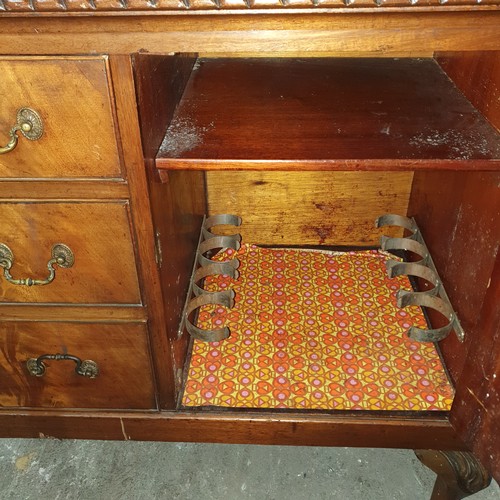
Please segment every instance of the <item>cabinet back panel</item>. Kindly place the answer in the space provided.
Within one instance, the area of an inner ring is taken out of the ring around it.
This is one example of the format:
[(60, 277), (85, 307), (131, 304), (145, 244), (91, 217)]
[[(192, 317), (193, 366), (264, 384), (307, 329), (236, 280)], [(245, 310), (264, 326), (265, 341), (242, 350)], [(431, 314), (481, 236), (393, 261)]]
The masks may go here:
[[(267, 245), (333, 245), (366, 246), (378, 245), (381, 232), (375, 228), (374, 221), (380, 215), (388, 212), (406, 215), (413, 176), (413, 172), (244, 172), (220, 172), (206, 172), (209, 213), (234, 213), (242, 217), (243, 223), (240, 231), (244, 241)], [(400, 235), (396, 230), (393, 235)]]

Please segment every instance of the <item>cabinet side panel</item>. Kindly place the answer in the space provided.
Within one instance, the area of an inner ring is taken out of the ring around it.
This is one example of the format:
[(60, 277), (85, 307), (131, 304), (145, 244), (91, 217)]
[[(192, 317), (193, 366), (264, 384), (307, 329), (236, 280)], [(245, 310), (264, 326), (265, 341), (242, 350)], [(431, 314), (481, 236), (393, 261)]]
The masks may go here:
[(436, 54), (436, 59), (443, 69), (465, 95), (497, 129), (500, 129), (500, 50), (490, 52), (474, 52), (440, 53)]
[(159, 369), (170, 373), (174, 378), (175, 393), (180, 390), (182, 371), (187, 354), (189, 339), (186, 334), (179, 339), (177, 333), (190, 279), (203, 215), (206, 211), (205, 204), (205, 185), (203, 172), (190, 172), (186, 171), (168, 172), (161, 183), (154, 167), (154, 159), (176, 107), (182, 95), (196, 58), (193, 54), (165, 56), (142, 54), (134, 54), (133, 59), (137, 98), (141, 127), (142, 143), (149, 183), (149, 194), (157, 248), (156, 263), (159, 270), (164, 311), (164, 323), (172, 358), (166, 357), (160, 354)]
[[(500, 209), (499, 173), (416, 172), (408, 213), (415, 216), (435, 257), (438, 268), (449, 291), (452, 302), (466, 330), (465, 346), (460, 344), (451, 336), (442, 343), (443, 354), (453, 379), (457, 381), (463, 367), (468, 349), (479, 332), (478, 327), (479, 315), (484, 301), (499, 245), (500, 233), (499, 213)], [(500, 128), (500, 51), (476, 52), (438, 52), (434, 56), (442, 68), (459, 89), (496, 128)]]
[(136, 237), (138, 262), (144, 300), (148, 313), (148, 321), (157, 388), (158, 399), (162, 408), (174, 406), (175, 402), (173, 374), (164, 361), (171, 359), (171, 349), (165, 334), (163, 310), (161, 300), (160, 278), (155, 259), (155, 233), (151, 215), (151, 203), (149, 198), (144, 157), (141, 145), (141, 138), (133, 71), (130, 57), (125, 55), (110, 56), (110, 66), (116, 102), (117, 114), (124, 156), (124, 162), (130, 187), (130, 196), (131, 216)]
[[(500, 258), (498, 252), (498, 242), (500, 227), (498, 210), (500, 193), (498, 178), (493, 176), (488, 189), (481, 190), (478, 194), (478, 205), (481, 201), (483, 217), (479, 220), (483, 221), (490, 215), (493, 233), (497, 238), (497, 254), (495, 267), (483, 293), (485, 275), (480, 275), (480, 281), (476, 282), (474, 277), (470, 287), (478, 291), (474, 299), (478, 300), (483, 297), (483, 307), (475, 312), (479, 323), (474, 333), (474, 340), (469, 340), (470, 345), (457, 386), (457, 393), (450, 417), (454, 426), (467, 444), (488, 468), (498, 481), (500, 477), (500, 399), (500, 350), (499, 346), (500, 334)], [(443, 69), (465, 95), (497, 129), (500, 129), (500, 51), (484, 52), (438, 53), (435, 57)], [(487, 249), (483, 238), (488, 237), (483, 228), (472, 227), (471, 228), (477, 235), (475, 250), (470, 257), (475, 263), (482, 262), (483, 274), (494, 256)], [(446, 345), (448, 355), (452, 351), (452, 345)], [(459, 360), (466, 354), (460, 353)]]
[(415, 217), (430, 250), (453, 306), (465, 330), (465, 342), (460, 344), (453, 333), (440, 343), (445, 362), (455, 383), (460, 377), (469, 348), (481, 338), (480, 317), (492, 274), (500, 243), (500, 172), (471, 172), (467, 173), (453, 172), (416, 172), (409, 207), (409, 215)]
[(457, 386), (457, 392), (450, 416), (451, 422), (461, 436), (497, 480), (500, 480), (500, 306), (500, 254), (497, 254), (496, 262), (480, 317), (479, 329), (481, 337), (472, 345), (467, 357), (461, 377)]

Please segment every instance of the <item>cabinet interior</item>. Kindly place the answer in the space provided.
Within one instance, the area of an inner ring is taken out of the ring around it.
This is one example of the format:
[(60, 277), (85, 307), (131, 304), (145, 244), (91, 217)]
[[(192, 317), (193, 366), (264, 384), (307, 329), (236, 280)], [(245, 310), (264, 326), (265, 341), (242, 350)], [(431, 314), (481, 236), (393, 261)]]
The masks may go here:
[[(495, 198), (484, 197), (498, 189), (500, 144), (495, 111), (475, 98), (473, 87), (478, 82), (453, 69), (471, 59), (459, 53), (438, 55), (433, 59), (302, 58), (286, 59), (198, 59), (192, 55), (162, 56), (137, 55), (134, 60), (145, 151), (149, 161), (153, 214), (162, 251), (161, 272), (170, 338), (172, 342), (180, 405), (187, 403), (181, 396), (193, 361), (203, 366), (202, 353), (209, 354), (211, 348), (193, 348), (187, 332), (178, 333), (204, 214), (233, 213), (242, 217), (241, 235), (244, 243), (270, 247), (366, 250), (378, 246), (381, 234), (396, 237), (404, 235), (399, 228), (375, 229), (374, 220), (386, 212), (414, 217), (422, 229), (452, 303), (467, 333), (464, 344), (451, 335), (439, 344), (437, 361), (452, 385), (458, 381), (468, 348), (477, 332), (477, 313), (488, 284), (499, 237), (497, 223), (488, 215)], [(480, 230), (484, 257), (476, 260), (471, 252)], [(474, 299), (470, 297), (466, 276), (475, 276)], [(431, 325), (441, 319), (429, 313)], [(234, 232), (233, 228), (221, 229), (221, 234)], [(146, 91), (154, 84), (156, 89), (154, 95)], [(396, 410), (412, 410), (404, 404)], [(476, 53), (477, 59), (491, 55)], [(332, 406), (310, 408), (332, 410)], [(241, 406), (256, 409), (260, 405)]]

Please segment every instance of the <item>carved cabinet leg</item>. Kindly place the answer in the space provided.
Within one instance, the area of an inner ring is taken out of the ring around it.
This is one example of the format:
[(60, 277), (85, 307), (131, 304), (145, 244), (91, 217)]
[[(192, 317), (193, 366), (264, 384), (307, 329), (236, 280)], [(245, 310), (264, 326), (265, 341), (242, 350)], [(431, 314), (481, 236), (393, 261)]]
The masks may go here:
[(416, 456), (422, 463), (435, 472), (437, 476), (431, 498), (431, 500), (458, 500), (471, 495), (489, 486), (491, 481), (491, 477), (488, 472), (475, 457), (472, 453), (455, 451), (415, 450)]

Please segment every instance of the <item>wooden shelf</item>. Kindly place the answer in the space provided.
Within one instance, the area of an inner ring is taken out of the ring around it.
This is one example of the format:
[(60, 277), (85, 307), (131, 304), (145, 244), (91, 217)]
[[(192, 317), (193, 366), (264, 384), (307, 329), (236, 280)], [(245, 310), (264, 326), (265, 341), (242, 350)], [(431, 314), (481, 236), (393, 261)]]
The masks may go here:
[(156, 160), (158, 169), (366, 170), (375, 169), (393, 170), (440, 169), (500, 170), (500, 135), (459, 91), (433, 59), (358, 59), (199, 59), (195, 65), (183, 95), (177, 107)]

